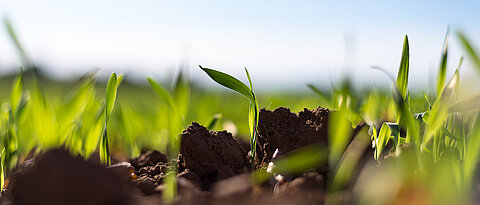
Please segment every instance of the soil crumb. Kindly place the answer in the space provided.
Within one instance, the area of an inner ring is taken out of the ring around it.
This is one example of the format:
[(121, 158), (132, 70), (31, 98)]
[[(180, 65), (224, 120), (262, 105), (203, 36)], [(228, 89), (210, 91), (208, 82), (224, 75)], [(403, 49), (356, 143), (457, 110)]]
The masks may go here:
[(328, 119), (330, 111), (327, 109), (320, 107), (314, 110), (305, 109), (297, 114), (293, 113), (287, 108), (279, 107), (272, 111), (264, 109), (260, 109), (258, 129), (259, 135), (257, 148), (258, 158), (261, 162), (263, 164), (270, 162), (275, 151), (277, 148), (281, 155), (283, 155), (298, 149), (314, 144), (323, 144), (327, 145), (328, 133)]
[[(229, 133), (225, 131), (209, 131), (203, 126), (195, 122), (186, 128), (181, 135), (181, 139), (179, 159), (179, 172), (187, 170), (196, 174), (201, 181), (194, 181), (201, 186), (203, 190), (208, 190), (214, 182), (246, 172), (249, 166), (249, 161), (247, 157), (247, 153), (242, 147), (240, 143)], [(191, 180), (198, 177), (190, 177)], [(194, 174), (188, 174), (191, 176)]]
[(169, 162), (168, 161), (168, 156), (156, 150), (152, 150), (143, 153), (138, 157), (132, 160), (131, 161), (132, 166), (136, 168), (134, 169), (140, 169), (141, 167), (150, 166), (154, 166), (160, 162), (165, 163)]
[(26, 168), (21, 169), (14, 173), (11, 183), (10, 192), (12, 198), (13, 204), (19, 205), (66, 204), (130, 204), (131, 195), (130, 194), (131, 188), (127, 180), (123, 177), (119, 175), (117, 171), (99, 165), (86, 162), (81, 157), (73, 157), (66, 151), (62, 149), (55, 149), (46, 152), (38, 157), (32, 165)]

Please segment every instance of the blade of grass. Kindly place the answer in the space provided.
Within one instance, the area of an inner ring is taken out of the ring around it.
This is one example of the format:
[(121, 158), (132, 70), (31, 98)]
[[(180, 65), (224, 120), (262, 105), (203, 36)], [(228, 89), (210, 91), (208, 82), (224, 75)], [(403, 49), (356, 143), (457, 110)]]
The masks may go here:
[(471, 43), (464, 33), (458, 30), (457, 35), (462, 45), (470, 57), (474, 64), (477, 69), (476, 69), (480, 75), (480, 58), (479, 56), (473, 47)]
[(208, 124), (207, 129), (209, 130), (213, 130), (218, 122), (222, 117), (222, 114), (218, 113), (220, 114), (215, 114), (212, 118)]
[(223, 86), (235, 91), (243, 95), (249, 99), (252, 104), (255, 100), (253, 98), (252, 91), (243, 83), (237, 79), (232, 76), (222, 72), (207, 68), (204, 68), (200, 66), (200, 68), (216, 82)]
[[(29, 69), (33, 68), (34, 67), (30, 59), (26, 53), (22, 45), (19, 40), (13, 27), (10, 20), (6, 17), (4, 19), (4, 24), (5, 26), (9, 37), (17, 51), (19, 55), (22, 62), (24, 68)], [(22, 67), (20, 67), (20, 71), (23, 72)]]
[(447, 28), (447, 31), (444, 42), (442, 53), (437, 80), (437, 96), (441, 96), (440, 95), (444, 87), (446, 71), (447, 67), (448, 49), (449, 30)]
[[(109, 119), (110, 116), (113, 110), (117, 94), (117, 90), (119, 85), (120, 85), (117, 81), (117, 77), (116, 73), (112, 73), (107, 85), (106, 91), (105, 108), (105, 122), (103, 136), (101, 139), (100, 148), (100, 160), (104, 165), (109, 166), (110, 166), (111, 162), (109, 148), (108, 140), (107, 127)], [(122, 76), (120, 80), (124, 78)]]
[(175, 109), (175, 107), (174, 102), (172, 97), (167, 90), (153, 79), (154, 78), (148, 77), (147, 79), (152, 88), (156, 91), (159, 96), (165, 101), (170, 108)]
[(409, 66), (409, 46), (408, 37), (406, 34), (404, 39), (402, 55), (399, 69), (397, 77), (397, 86), (401, 95), (403, 99), (405, 99), (407, 91), (408, 84)]
[(311, 84), (306, 84), (306, 86), (321, 98), (323, 104), (325, 104), (325, 108), (326, 107), (334, 109), (331, 102), (330, 97), (328, 94), (323, 92), (319, 89), (313, 85)]

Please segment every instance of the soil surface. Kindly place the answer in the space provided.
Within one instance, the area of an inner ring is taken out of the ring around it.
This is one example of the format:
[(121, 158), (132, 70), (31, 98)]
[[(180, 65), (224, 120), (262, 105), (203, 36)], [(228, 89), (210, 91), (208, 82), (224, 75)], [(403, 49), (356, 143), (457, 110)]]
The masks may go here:
[(229, 133), (225, 131), (210, 131), (200, 124), (194, 122), (186, 128), (181, 135), (180, 153), (178, 159), (179, 163), (178, 167), (183, 176), (199, 184), (203, 190), (208, 190), (211, 185), (215, 182), (236, 175), (248, 172), (249, 162), (247, 153), (236, 139)]
[[(164, 178), (170, 174), (177, 174), (177, 197), (172, 204), (323, 204), (325, 200), (325, 190), (326, 174), (318, 169), (294, 176), (272, 176), (265, 182), (259, 185), (252, 182), (252, 172), (247, 150), (227, 131), (210, 131), (200, 124), (194, 122), (182, 132), (178, 158), (170, 159), (163, 153), (154, 150), (145, 152), (138, 157), (127, 162), (118, 163), (108, 168), (81, 158), (72, 156), (66, 151), (61, 149), (48, 151), (36, 157), (31, 165), (19, 168), (10, 178), (10, 185), (0, 198), (0, 204), (151, 204), (163, 204), (161, 195), (165, 188), (163, 184)], [(278, 149), (281, 156), (310, 145), (318, 144), (327, 146), (327, 125), (329, 110), (320, 107), (314, 110), (305, 110), (297, 114), (291, 113), (289, 109), (280, 107), (272, 111), (262, 109), (259, 118), (259, 157), (262, 163), (256, 165), (263, 170), (272, 159), (274, 151)], [(325, 170), (327, 165), (319, 165)]]
[(328, 133), (328, 128), (327, 124), (330, 111), (327, 109), (319, 107), (314, 110), (305, 109), (297, 114), (293, 113), (287, 108), (280, 107), (272, 111), (261, 109), (260, 111), (258, 129), (259, 134), (258, 143), (258, 155), (262, 165), (271, 161), (273, 155), (278, 148), (279, 157), (280, 156), (307, 146), (315, 144), (327, 145)]
[(90, 163), (85, 161), (79, 157), (72, 157), (67, 151), (60, 149), (49, 151), (37, 158), (31, 166), (21, 169), (12, 176), (11, 183), (8, 191), (14, 204), (20, 205), (65, 204), (130, 204), (131, 200), (131, 188), (128, 181), (129, 170), (126, 168), (117, 168), (111, 169), (103, 167), (97, 164)]

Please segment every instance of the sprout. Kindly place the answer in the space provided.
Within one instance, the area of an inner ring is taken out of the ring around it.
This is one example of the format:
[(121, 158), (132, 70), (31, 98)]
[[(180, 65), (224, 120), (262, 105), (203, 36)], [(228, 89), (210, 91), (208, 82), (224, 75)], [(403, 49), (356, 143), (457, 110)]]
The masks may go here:
[(247, 69), (245, 67), (245, 70), (249, 83), (250, 88), (240, 81), (232, 76), (222, 72), (207, 68), (203, 68), (202, 66), (199, 66), (203, 71), (207, 73), (213, 80), (223, 86), (233, 90), (239, 93), (248, 98), (250, 102), (249, 107), (249, 117), (250, 139), (251, 154), (252, 168), (255, 164), (255, 160), (257, 137), (257, 133), (258, 121), (259, 115), (258, 102), (253, 91), (251, 79)]

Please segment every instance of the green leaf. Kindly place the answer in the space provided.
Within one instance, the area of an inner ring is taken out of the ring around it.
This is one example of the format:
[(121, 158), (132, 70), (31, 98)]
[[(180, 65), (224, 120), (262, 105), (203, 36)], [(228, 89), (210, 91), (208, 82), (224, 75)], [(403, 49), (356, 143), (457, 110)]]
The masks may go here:
[(109, 166), (111, 165), (109, 147), (108, 140), (107, 129), (105, 128), (103, 133), (103, 137), (101, 138), (99, 154), (101, 163), (107, 166)]
[[(5, 17), (4, 20), (4, 24), (6, 28), (7, 32), (19, 55), (23, 65), (26, 69), (29, 69), (33, 67), (32, 63), (30, 60), (18, 38), (14, 29), (9, 19)], [(23, 73), (22, 68), (22, 67), (20, 67), (20, 68)]]
[(471, 132), (468, 136), (468, 140), (466, 144), (467, 148), (467, 149), (464, 162), (464, 171), (465, 187), (470, 187), (474, 181), (472, 179), (478, 168), (476, 168), (475, 164), (477, 164), (479, 153), (480, 155), (480, 116), (478, 113), (476, 117), (475, 123)]
[(447, 66), (448, 48), (448, 40), (449, 36), (448, 35), (448, 29), (447, 31), (444, 42), (442, 54), (440, 64), (439, 71), (437, 79), (437, 95), (438, 97), (441, 93), (443, 89), (445, 81), (446, 72)]
[[(91, 114), (84, 117), (88, 117), (86, 120), (87, 125), (90, 125), (87, 127), (83, 127), (86, 132), (84, 135), (83, 142), (83, 155), (84, 159), (88, 159), (94, 152), (99, 144), (99, 142), (102, 140), (99, 138), (103, 137), (103, 132), (105, 128), (105, 117), (104, 110), (103, 108), (101, 113), (100, 113), (93, 119), (90, 118), (93, 113), (88, 113)], [(88, 112), (92, 112), (92, 110), (88, 110)]]
[(167, 104), (170, 108), (175, 109), (174, 102), (172, 97), (166, 89), (156, 82), (153, 78), (149, 77), (147, 79), (150, 85), (157, 93)]
[(325, 104), (325, 107), (332, 108), (334, 108), (331, 103), (329, 94), (326, 93), (322, 91), (313, 85), (311, 84), (306, 84), (306, 86), (321, 98), (323, 104)]
[(11, 97), (11, 107), (12, 113), (16, 114), (21, 101), (23, 90), (23, 77), (21, 73), (15, 80), (12, 88)]
[(105, 102), (106, 110), (106, 121), (108, 122), (109, 117), (111, 113), (113, 110), (116, 97), (117, 93), (117, 78), (116, 73), (112, 73), (107, 85), (106, 92), (106, 104)]
[(207, 129), (209, 130), (213, 130), (218, 122), (220, 118), (221, 119), (222, 118), (222, 114), (215, 114), (212, 118), (208, 124)]
[(174, 102), (175, 102), (182, 118), (183, 120), (188, 111), (188, 109), (190, 98), (190, 83), (187, 77), (182, 70), (181, 72), (179, 72), (175, 83), (173, 91), (174, 91), (173, 96)]
[(336, 111), (331, 113), (328, 124), (330, 152), (329, 157), (329, 163), (331, 168), (335, 168), (337, 163), (340, 159), (346, 148), (350, 139), (350, 133), (352, 132), (351, 123), (347, 119), (344, 111)]
[(396, 86), (392, 86), (393, 90), (394, 101), (397, 114), (398, 114), (398, 119), (397, 121), (400, 126), (402, 126), (406, 127), (407, 131), (406, 143), (410, 143), (412, 141), (411, 137), (413, 137), (414, 143), (417, 143), (418, 137), (418, 124), (416, 124), (413, 116), (410, 110), (405, 102)]
[(207, 68), (204, 68), (200, 66), (201, 69), (209, 75), (212, 79), (213, 80), (221, 85), (233, 90), (243, 95), (249, 99), (252, 104), (255, 100), (251, 90), (243, 83), (237, 79), (225, 73), (211, 69)]
[(249, 83), (250, 88), (251, 92), (253, 90), (251, 78), (247, 69), (246, 67), (245, 70)]
[(449, 107), (449, 112), (462, 112), (469, 111), (473, 110), (480, 109), (480, 95), (478, 95), (458, 102), (454, 104)]
[(404, 40), (403, 47), (402, 55), (399, 69), (397, 79), (397, 86), (401, 95), (403, 99), (405, 99), (407, 91), (408, 84), (409, 66), (409, 49), (408, 36), (406, 35)]
[(1, 153), (0, 154), (0, 191), (3, 191), (5, 183), (5, 175), (4, 171), (5, 161), (5, 155), (4, 157), (5, 152), (5, 148), (3, 148)]
[(283, 174), (298, 174), (303, 172), (308, 169), (316, 167), (320, 164), (325, 163), (327, 159), (328, 152), (326, 148), (317, 146), (309, 146), (293, 152), (289, 154), (284, 158), (278, 159), (278, 161), (275, 161), (273, 171), (274, 173)]
[(422, 148), (424, 148), (434, 134), (441, 130), (441, 129), (448, 117), (448, 112), (449, 108), (448, 103), (450, 95), (454, 91), (458, 84), (459, 80), (459, 69), (457, 68), (454, 75), (444, 89), (441, 96), (435, 102), (430, 113), (430, 115), (426, 121), (428, 127), (424, 134), (424, 138), (422, 144)]
[(257, 136), (258, 118), (259, 116), (258, 103), (254, 93), (251, 79), (247, 69), (245, 67), (246, 74), (249, 82), (250, 88), (251, 93), (253, 97), (253, 102), (250, 103), (249, 115), (249, 119), (250, 137), (251, 143), (250, 141), (252, 157), (252, 161), (253, 163), (255, 158), (256, 152)]
[(375, 153), (377, 154), (374, 158), (378, 160), (390, 137), (392, 133), (389, 126), (388, 127), (387, 123), (383, 123), (383, 124), (381, 127), (376, 144), (375, 149), (376, 149)]
[(479, 73), (480, 75), (480, 57), (472, 46), (471, 42), (470, 42), (464, 34), (463, 32), (459, 31), (457, 33), (458, 38), (459, 36), (460, 41), (464, 48), (471, 58), (471, 59), (473, 62)]

